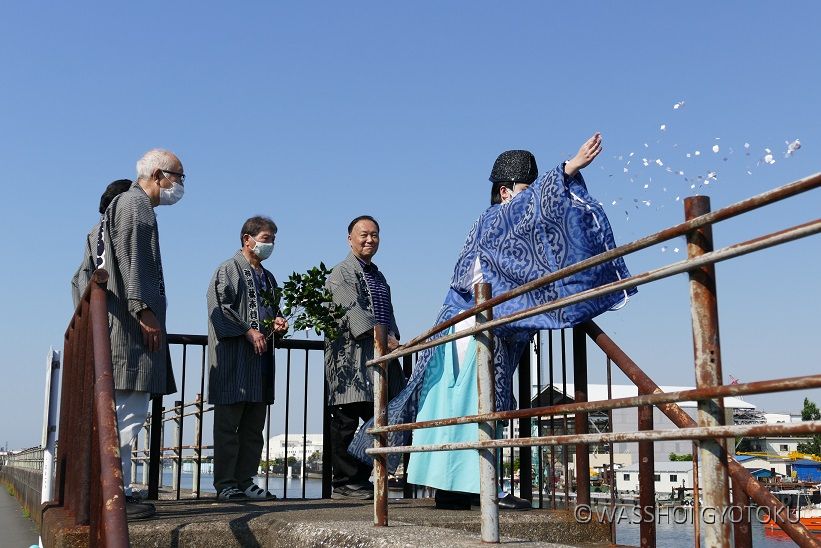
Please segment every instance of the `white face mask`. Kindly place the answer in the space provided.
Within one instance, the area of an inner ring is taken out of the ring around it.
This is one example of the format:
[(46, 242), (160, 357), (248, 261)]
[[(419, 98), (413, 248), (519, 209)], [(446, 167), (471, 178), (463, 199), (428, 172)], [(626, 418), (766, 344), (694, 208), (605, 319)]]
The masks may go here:
[(253, 253), (261, 260), (264, 260), (270, 257), (274, 248), (274, 243), (269, 243), (259, 242), (255, 240), (255, 245), (252, 249)]
[(184, 185), (173, 181), (171, 188), (161, 188), (159, 205), (172, 205), (178, 202), (184, 196)]

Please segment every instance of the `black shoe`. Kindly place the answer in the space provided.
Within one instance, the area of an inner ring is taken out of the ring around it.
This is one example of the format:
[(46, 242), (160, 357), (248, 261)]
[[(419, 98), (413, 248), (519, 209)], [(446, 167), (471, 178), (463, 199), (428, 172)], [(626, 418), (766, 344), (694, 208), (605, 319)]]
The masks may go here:
[(368, 488), (362, 485), (341, 485), (343, 486), (333, 487), (331, 498), (339, 500), (345, 499), (350, 500), (372, 500), (374, 496), (373, 491), (373, 487)]
[(437, 489), (435, 495), (435, 506), (437, 509), (456, 510), (470, 510), (471, 506), (471, 494), (462, 492)]
[(531, 503), (525, 499), (520, 498), (515, 496), (511, 493), (510, 493), (499, 499), (499, 509), (518, 510), (528, 510), (532, 509)]
[(127, 520), (136, 520), (149, 518), (156, 513), (156, 509), (153, 503), (143, 502), (138, 498), (131, 496), (125, 496), (125, 505)]

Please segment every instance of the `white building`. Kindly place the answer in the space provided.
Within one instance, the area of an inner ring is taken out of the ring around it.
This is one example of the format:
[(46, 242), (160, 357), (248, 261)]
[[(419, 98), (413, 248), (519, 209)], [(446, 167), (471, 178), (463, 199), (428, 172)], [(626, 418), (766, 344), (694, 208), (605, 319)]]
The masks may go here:
[[(654, 467), (655, 493), (669, 493), (675, 488), (681, 487), (692, 488), (693, 484), (693, 463), (689, 461), (655, 461)], [(637, 464), (624, 467), (616, 471), (616, 484), (619, 492), (639, 492), (639, 468)]]
[[(323, 448), (323, 434), (308, 434), (304, 436), (300, 434), (288, 434), (286, 447), (285, 433), (269, 438), (267, 445), (262, 448), (261, 460), (266, 460), (266, 448), (270, 446), (269, 460), (282, 459), (289, 457), (293, 457), (302, 462), (304, 453), (306, 459), (316, 452), (322, 452)], [(305, 447), (303, 452), (303, 443)]]
[[(669, 461), (669, 453), (684, 454), (692, 454), (693, 442), (689, 440), (671, 440), (654, 442), (654, 458), (657, 463)], [(612, 427), (614, 432), (634, 432), (638, 430), (637, 408), (613, 409), (613, 422)], [(724, 400), (726, 424), (733, 425), (733, 409), (739, 408), (748, 409), (754, 409), (755, 405), (734, 397), (726, 397)], [(653, 430), (675, 430), (679, 429), (655, 406), (653, 412)], [(588, 384), (588, 401), (600, 401), (608, 399), (608, 390), (606, 384)], [(621, 398), (638, 396), (638, 388), (634, 385), (612, 385), (612, 398)], [(613, 443), (614, 453), (629, 453), (633, 455), (633, 462), (638, 462), (638, 443)], [(697, 401), (686, 401), (676, 404), (697, 422)], [(694, 389), (694, 387), (663, 386), (659, 388), (664, 392), (675, 392)], [(734, 455), (734, 448), (731, 442), (730, 447), (730, 453)]]
[[(766, 436), (757, 438), (746, 438), (742, 447), (749, 452), (767, 454), (770, 458), (781, 457), (789, 457), (790, 453), (797, 452), (799, 444), (809, 441), (811, 438), (804, 436)], [(784, 413), (762, 413), (763, 421), (758, 423), (775, 424), (786, 424), (794, 422), (801, 422), (801, 416)]]

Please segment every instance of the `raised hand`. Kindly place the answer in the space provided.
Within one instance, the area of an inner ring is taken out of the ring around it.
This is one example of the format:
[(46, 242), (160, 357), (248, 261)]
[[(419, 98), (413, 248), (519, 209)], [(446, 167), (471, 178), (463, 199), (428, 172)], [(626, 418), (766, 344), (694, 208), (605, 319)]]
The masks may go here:
[(564, 171), (567, 176), (572, 177), (582, 169), (590, 164), (598, 155), (602, 150), (602, 140), (600, 132), (597, 132), (583, 144), (576, 155), (570, 160), (565, 163)]

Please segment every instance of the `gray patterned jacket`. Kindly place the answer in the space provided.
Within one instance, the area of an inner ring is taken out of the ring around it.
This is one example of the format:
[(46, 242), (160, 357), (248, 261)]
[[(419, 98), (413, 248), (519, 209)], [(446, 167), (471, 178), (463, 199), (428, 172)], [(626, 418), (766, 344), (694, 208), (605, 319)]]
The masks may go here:
[(134, 183), (129, 190), (115, 197), (106, 212), (105, 227), (105, 268), (109, 273), (108, 307), (114, 381), (116, 389), (146, 391), (156, 395), (174, 393), (176, 389), (170, 368), (166, 348), (150, 353), (146, 351), (137, 314), (146, 308), (150, 308), (165, 332), (166, 320), (166, 299), (156, 216), (148, 196), (138, 184)]
[[(256, 354), (251, 343), (245, 338), (245, 334), (252, 326), (261, 303), (255, 293), (253, 282), (248, 283), (251, 266), (240, 250), (217, 268), (207, 289), (208, 324), (209, 379), (208, 402), (219, 405), (243, 402), (274, 403), (273, 378), (273, 361), (271, 349), (273, 341), (268, 341), (269, 351), (262, 355)], [(276, 287), (276, 280), (270, 272), (264, 269), (270, 287)], [(260, 331), (266, 332), (259, 326)]]
[[(373, 328), (375, 324), (371, 299), (360, 263), (351, 252), (346, 259), (334, 267), (325, 284), (333, 294), (333, 301), (347, 310), (341, 326), (342, 334), (335, 340), (325, 339), (325, 374), (329, 392), (328, 405), (332, 406), (365, 401), (373, 401), (372, 374), (364, 364), (374, 356)], [(389, 368), (389, 395), (397, 393), (405, 383), (398, 362), (394, 361)], [(391, 323), (389, 330), (398, 338), (399, 334), (392, 305), (390, 305)], [(385, 281), (384, 275), (378, 271), (379, 276)], [(390, 288), (386, 282), (388, 293), (390, 299)]]

